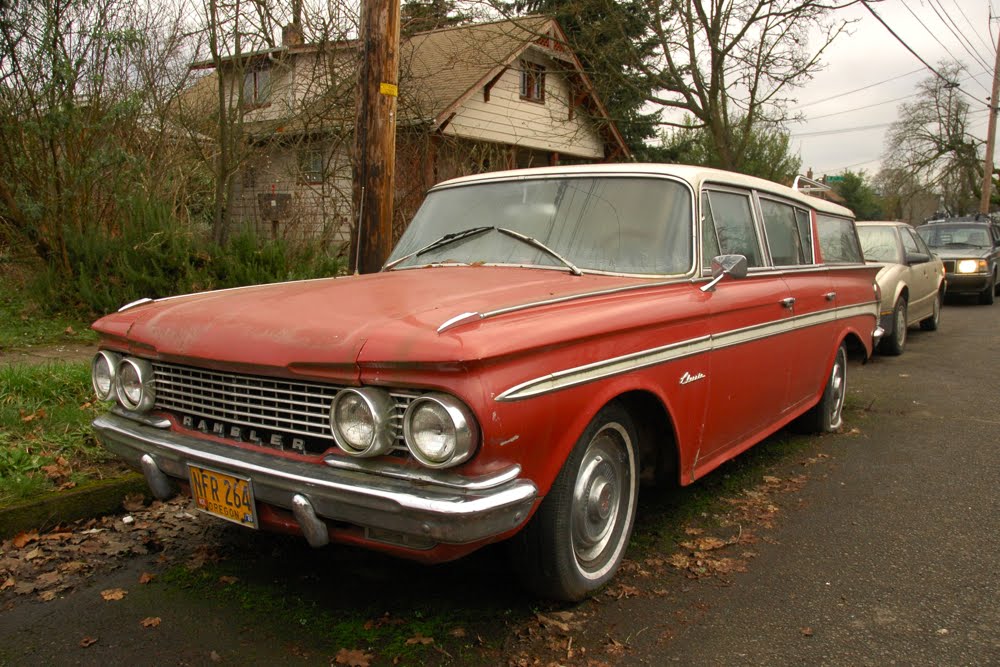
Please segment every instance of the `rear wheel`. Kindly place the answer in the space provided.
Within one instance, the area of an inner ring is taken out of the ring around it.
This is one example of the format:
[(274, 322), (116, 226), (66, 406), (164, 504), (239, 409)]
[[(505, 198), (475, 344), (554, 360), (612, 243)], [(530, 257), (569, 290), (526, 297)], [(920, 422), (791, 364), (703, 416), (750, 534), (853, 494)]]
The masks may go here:
[(512, 555), (519, 574), (528, 588), (540, 596), (559, 600), (574, 601), (582, 599), (596, 591), (613, 577), (621, 563), (633, 528), (638, 492), (639, 470), (637, 433), (632, 418), (622, 406), (612, 403), (601, 410), (584, 431), (538, 510), (525, 529), (511, 540)]
[(841, 344), (838, 348), (823, 394), (818, 404), (804, 414), (800, 421), (801, 428), (811, 432), (835, 432), (842, 426), (843, 422), (842, 414), (846, 396), (847, 376), (847, 353), (845, 344)]
[(928, 331), (933, 331), (937, 330), (939, 326), (942, 304), (942, 294), (939, 290), (935, 295), (933, 305), (932, 315), (920, 322), (921, 329)]
[(884, 354), (892, 356), (897, 356), (902, 354), (905, 346), (907, 334), (907, 302), (904, 298), (900, 298), (895, 304), (893, 312), (893, 330), (890, 335), (883, 340), (880, 345), (880, 351)]

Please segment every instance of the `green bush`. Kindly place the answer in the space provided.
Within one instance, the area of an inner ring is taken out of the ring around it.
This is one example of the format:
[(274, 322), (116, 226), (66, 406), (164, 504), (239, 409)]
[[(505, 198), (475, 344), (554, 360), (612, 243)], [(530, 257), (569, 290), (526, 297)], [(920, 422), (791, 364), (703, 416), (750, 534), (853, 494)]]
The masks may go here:
[[(281, 281), (337, 275), (343, 271), (345, 263), (339, 257), (326, 254), (319, 247), (260, 239), (249, 229), (235, 235), (225, 247), (214, 245), (206, 233), (191, 225), (178, 222), (169, 205), (136, 198), (124, 204), (120, 226), (108, 234), (82, 233), (68, 225), (63, 231), (66, 257), (44, 269), (36, 282), (34, 293), (40, 303), (52, 304), (53, 310), (72, 310), (100, 314), (115, 310), (124, 304), (144, 297), (155, 298), (191, 292)], [(72, 269), (69, 276), (61, 267), (67, 263)]]

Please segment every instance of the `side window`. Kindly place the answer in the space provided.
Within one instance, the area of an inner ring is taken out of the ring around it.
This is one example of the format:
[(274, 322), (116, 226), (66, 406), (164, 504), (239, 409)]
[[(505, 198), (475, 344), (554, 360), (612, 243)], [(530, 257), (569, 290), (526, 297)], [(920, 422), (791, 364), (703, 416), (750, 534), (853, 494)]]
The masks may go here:
[(817, 223), (820, 251), (824, 263), (859, 263), (863, 262), (862, 252), (853, 221), (847, 218), (841, 218), (823, 214), (817, 214)]
[(707, 195), (710, 205), (711, 215), (722, 254), (741, 254), (747, 257), (748, 267), (762, 266), (760, 248), (755, 228), (749, 194), (741, 194), (719, 191), (707, 191)]
[(788, 266), (803, 264), (803, 256), (794, 207), (785, 204), (762, 198), (760, 202), (766, 237), (773, 264), (777, 266)]
[(917, 253), (922, 252), (913, 237), (913, 233), (907, 229), (901, 229), (902, 234), (901, 234), (905, 253)]
[(906, 230), (911, 234), (917, 244), (919, 251), (926, 254), (930, 256), (933, 254), (921, 236), (917, 234), (915, 230), (910, 229)]
[(719, 244), (715, 229), (714, 219), (712, 215), (710, 202), (707, 193), (703, 192), (701, 196), (701, 231), (702, 253), (702, 264), (703, 270), (710, 270), (712, 259), (720, 254)]
[(795, 208), (795, 211), (797, 224), (803, 252), (804, 262), (808, 264), (816, 263), (813, 250), (813, 240), (811, 220), (811, 215), (808, 210)]

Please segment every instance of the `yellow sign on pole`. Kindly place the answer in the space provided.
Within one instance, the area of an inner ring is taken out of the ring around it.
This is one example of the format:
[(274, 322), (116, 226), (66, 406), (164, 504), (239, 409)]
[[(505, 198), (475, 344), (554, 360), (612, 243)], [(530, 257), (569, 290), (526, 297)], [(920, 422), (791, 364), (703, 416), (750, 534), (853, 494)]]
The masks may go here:
[(380, 85), (380, 93), (387, 96), (396, 97), (398, 96), (398, 86), (394, 84), (382, 82)]

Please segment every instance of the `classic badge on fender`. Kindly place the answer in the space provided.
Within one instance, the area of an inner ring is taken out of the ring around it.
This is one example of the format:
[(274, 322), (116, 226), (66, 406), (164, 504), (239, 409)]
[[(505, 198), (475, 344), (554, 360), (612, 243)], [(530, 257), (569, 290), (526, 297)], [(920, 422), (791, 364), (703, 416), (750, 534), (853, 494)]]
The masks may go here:
[(705, 378), (705, 374), (700, 372), (695, 375), (691, 375), (689, 372), (685, 372), (681, 377), (679, 382), (682, 386)]

